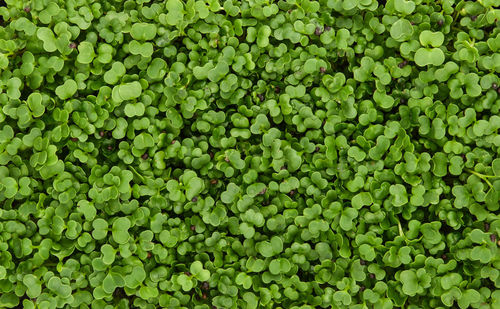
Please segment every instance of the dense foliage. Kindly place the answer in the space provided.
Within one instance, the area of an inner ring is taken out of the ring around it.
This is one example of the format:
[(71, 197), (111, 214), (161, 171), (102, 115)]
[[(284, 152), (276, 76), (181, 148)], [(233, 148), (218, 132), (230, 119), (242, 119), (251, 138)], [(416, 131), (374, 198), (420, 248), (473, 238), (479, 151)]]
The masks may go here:
[(500, 0), (387, 0), (278, 0), (127, 0), (4, 0), (0, 12), (0, 307), (47, 308), (444, 308), (500, 308), (500, 203), (500, 9)]

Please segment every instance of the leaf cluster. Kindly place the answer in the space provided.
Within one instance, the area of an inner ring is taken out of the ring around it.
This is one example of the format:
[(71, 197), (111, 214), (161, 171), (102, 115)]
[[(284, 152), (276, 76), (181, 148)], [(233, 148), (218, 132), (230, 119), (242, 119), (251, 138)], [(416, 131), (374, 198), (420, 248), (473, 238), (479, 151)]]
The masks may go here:
[(342, 0), (179, 0), (149, 1), (5, 0), (0, 7), (0, 308), (251, 308), (355, 308), (500, 308), (500, 76), (500, 1)]

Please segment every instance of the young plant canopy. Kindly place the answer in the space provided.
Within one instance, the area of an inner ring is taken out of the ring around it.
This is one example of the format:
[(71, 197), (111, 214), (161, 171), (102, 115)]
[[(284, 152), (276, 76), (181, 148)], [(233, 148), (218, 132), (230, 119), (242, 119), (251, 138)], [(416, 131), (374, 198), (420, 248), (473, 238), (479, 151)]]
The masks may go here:
[(500, 308), (500, 0), (385, 0), (159, 0), (0, 0), (0, 308), (192, 308), (196, 309), (317, 308), (383, 309), (398, 308)]

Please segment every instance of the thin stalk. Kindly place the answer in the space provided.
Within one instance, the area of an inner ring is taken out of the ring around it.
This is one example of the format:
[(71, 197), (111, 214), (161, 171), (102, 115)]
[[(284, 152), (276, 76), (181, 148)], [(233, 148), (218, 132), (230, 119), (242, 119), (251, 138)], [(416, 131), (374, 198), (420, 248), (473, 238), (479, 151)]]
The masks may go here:
[(490, 188), (494, 188), (493, 187), (492, 183), (487, 179), (489, 178), (493, 178), (498, 177), (500, 176), (486, 175), (482, 174), (477, 172), (473, 170), (467, 169), (467, 171), (483, 180), (488, 184)]
[(401, 225), (400, 221), (398, 219), (398, 225), (399, 235), (406, 238)]
[(145, 180), (143, 176), (136, 171), (134, 167), (130, 166), (129, 167), (134, 174), (141, 180), (141, 182), (145, 183)]

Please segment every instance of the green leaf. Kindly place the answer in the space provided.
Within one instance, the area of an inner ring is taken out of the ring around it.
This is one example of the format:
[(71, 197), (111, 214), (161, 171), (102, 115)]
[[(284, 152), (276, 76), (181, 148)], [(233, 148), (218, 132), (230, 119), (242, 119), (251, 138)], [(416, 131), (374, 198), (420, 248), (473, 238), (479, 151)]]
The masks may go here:
[(182, 21), (183, 21), (184, 9), (183, 4), (181, 1), (177, 0), (168, 0), (166, 3), (166, 12), (167, 10), (166, 20), (168, 24), (173, 26), (175, 25), (179, 26)]
[(406, 189), (403, 185), (399, 184), (395, 184), (390, 186), (389, 191), (390, 193), (393, 198), (393, 205), (397, 207), (403, 206), (404, 205), (408, 203), (408, 198)]
[(42, 95), (39, 93), (33, 93), (28, 96), (27, 102), (28, 106), (32, 112), (33, 116), (36, 117), (40, 117), (44, 114), (45, 110), (45, 106), (42, 103)]
[(261, 183), (256, 183), (249, 186), (246, 191), (249, 196), (254, 197), (265, 192), (266, 191), (266, 187), (265, 184)]
[(442, 45), (444, 41), (444, 34), (441, 32), (432, 32), (428, 30), (425, 30), (420, 33), (419, 38), (420, 42), (422, 46), (430, 47), (430, 46), (434, 47), (438, 47)]
[(62, 100), (65, 100), (70, 98), (76, 93), (77, 89), (77, 84), (74, 80), (70, 79), (68, 79), (61, 85), (56, 88), (55, 92), (58, 97)]
[(82, 42), (78, 45), (78, 50), (79, 52), (77, 57), (77, 61), (80, 63), (85, 64), (89, 64), (92, 62), (96, 55), (94, 51), (94, 48), (92, 43), (86, 41)]
[(223, 61), (219, 61), (216, 66), (208, 71), (207, 76), (210, 81), (214, 82), (218, 82), (223, 78), (224, 78), (229, 71), (229, 67), (227, 63)]
[(286, 259), (275, 259), (270, 262), (269, 267), (270, 273), (276, 275), (282, 273), (286, 273), (291, 270), (291, 265), (289, 261)]
[(363, 192), (359, 193), (353, 197), (351, 202), (353, 207), (357, 209), (361, 209), (363, 206), (367, 206), (371, 204), (372, 202), (372, 197), (370, 193), (366, 192)]
[(233, 183), (229, 183), (227, 186), (226, 190), (221, 194), (221, 201), (226, 204), (230, 204), (234, 202), (240, 192), (240, 188), (235, 184)]
[(444, 275), (441, 279), (441, 285), (443, 289), (448, 290), (453, 286), (458, 286), (462, 280), (462, 276), (460, 274), (456, 273), (451, 273)]
[(181, 285), (183, 291), (190, 291), (193, 287), (194, 285), (191, 279), (191, 278), (184, 274), (182, 274), (177, 278), (177, 282), (180, 286)]
[(257, 34), (257, 46), (261, 48), (265, 48), (269, 43), (269, 36), (271, 35), (272, 31), (270, 27), (266, 25), (264, 25), (260, 27)]
[(402, 290), (406, 295), (412, 296), (416, 295), (416, 294), (418, 290), (418, 281), (417, 276), (414, 270), (405, 270), (400, 273), (400, 281), (403, 283)]
[(348, 231), (354, 228), (353, 220), (358, 216), (358, 212), (356, 209), (352, 208), (347, 208), (342, 211), (342, 214), (340, 218), (340, 226), (343, 230)]
[(58, 277), (53, 276), (49, 279), (47, 283), (47, 287), (58, 296), (62, 298), (66, 298), (71, 296), (71, 292), (72, 290), (70, 286), (62, 283), (62, 280)]
[(27, 287), (26, 295), (31, 298), (36, 298), (41, 294), (42, 288), (40, 280), (35, 275), (31, 274), (28, 274), (24, 276), (22, 280), (24, 285)]
[(368, 261), (372, 261), (375, 259), (376, 255), (375, 251), (373, 247), (367, 244), (362, 244), (359, 248), (360, 255), (363, 259)]
[(500, 176), (500, 158), (499, 158), (492, 160), (492, 166), (493, 174), (496, 176)]
[(413, 28), (410, 22), (406, 19), (402, 18), (393, 23), (391, 27), (390, 32), (391, 37), (395, 39), (396, 41), (401, 42), (408, 41), (406, 40), (410, 39), (413, 33)]
[(210, 271), (203, 269), (203, 266), (201, 262), (200, 261), (196, 261), (192, 263), (190, 267), (190, 271), (196, 279), (200, 280), (201, 281), (205, 281), (209, 280), (210, 276)]
[(148, 76), (153, 79), (159, 79), (164, 77), (167, 72), (167, 64), (163, 59), (159, 58), (155, 58), (148, 67), (147, 72)]
[(131, 224), (130, 220), (126, 217), (122, 217), (115, 220), (112, 227), (112, 232), (113, 240), (119, 244), (123, 244), (127, 243), (130, 237), (128, 230), (131, 226)]
[(109, 84), (113, 85), (119, 82), (122, 76), (126, 74), (126, 69), (122, 62), (114, 62), (112, 65), (111, 69), (106, 72), (103, 77), (105, 82)]
[(156, 30), (156, 25), (147, 23), (134, 23), (131, 28), (130, 33), (133, 39), (140, 40), (145, 40), (143, 41), (151, 40), (155, 38), (157, 29)]
[(191, 178), (187, 184), (186, 187), (186, 199), (191, 200), (200, 193), (204, 190), (204, 183), (202, 179), (195, 176), (196, 177)]
[(143, 132), (135, 137), (134, 142), (134, 146), (138, 149), (144, 149), (155, 146), (154, 145), (154, 140), (152, 136), (148, 133)]
[(4, 194), (6, 198), (12, 198), (17, 194), (18, 190), (18, 184), (16, 180), (14, 178), (10, 177), (5, 177), (0, 180), (0, 182), (4, 190), (3, 194)]
[(141, 95), (142, 91), (142, 87), (140, 83), (136, 81), (135, 81), (133, 82), (132, 82), (120, 85), (114, 87), (112, 93), (113, 100), (120, 102), (137, 98)]
[(486, 263), (490, 262), (493, 257), (491, 250), (487, 247), (483, 246), (476, 246), (471, 250), (470, 255), (471, 259), (474, 260), (478, 260), (482, 263)]
[(415, 6), (415, 2), (411, 1), (401, 0), (394, 0), (394, 7), (397, 11), (406, 15), (408, 15), (412, 13), (415, 9), (416, 5)]
[(43, 43), (43, 47), (46, 52), (53, 52), (57, 50), (56, 39), (51, 29), (44, 27), (40, 27), (37, 31), (37, 36)]
[(442, 50), (438, 48), (419, 48), (415, 54), (415, 58), (414, 58), (417, 65), (422, 66), (431, 65), (438, 66), (442, 64), (444, 62), (445, 58), (444, 54)]

